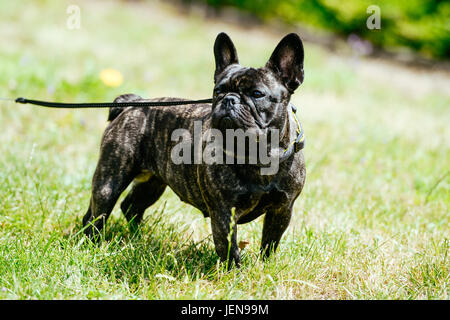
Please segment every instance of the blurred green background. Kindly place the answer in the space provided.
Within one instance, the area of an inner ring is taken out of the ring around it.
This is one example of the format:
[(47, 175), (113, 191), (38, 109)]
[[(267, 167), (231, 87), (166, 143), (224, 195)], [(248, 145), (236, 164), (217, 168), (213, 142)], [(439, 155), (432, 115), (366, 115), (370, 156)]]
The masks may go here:
[[(310, 26), (330, 31), (339, 35), (347, 36), (351, 34), (355, 34), (369, 41), (377, 47), (394, 50), (401, 47), (408, 48), (430, 58), (444, 59), (450, 57), (450, 1), (432, 0), (349, 0), (345, 1), (333, 0), (196, 0), (184, 0), (183, 3), (204, 3), (216, 8), (235, 7), (251, 13), (265, 22), (276, 19), (293, 26), (297, 25)], [(382, 21), (380, 30), (366, 28), (366, 22), (372, 11), (367, 12), (367, 8), (374, 5), (379, 7)]]

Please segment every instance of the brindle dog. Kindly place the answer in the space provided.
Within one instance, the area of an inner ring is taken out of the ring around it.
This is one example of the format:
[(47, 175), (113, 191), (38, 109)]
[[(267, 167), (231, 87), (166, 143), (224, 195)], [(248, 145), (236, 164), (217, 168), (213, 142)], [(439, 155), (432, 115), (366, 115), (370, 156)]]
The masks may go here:
[[(110, 122), (104, 133), (101, 144), (99, 161), (92, 182), (92, 194), (89, 208), (83, 219), (85, 234), (92, 237), (101, 230), (119, 197), (129, 184), (134, 181), (132, 189), (121, 204), (121, 209), (132, 226), (136, 226), (142, 219), (145, 210), (157, 200), (168, 186), (184, 201), (199, 209), (206, 217), (210, 217), (215, 249), (221, 260), (240, 265), (240, 255), (237, 243), (237, 224), (247, 223), (265, 213), (262, 236), (261, 251), (265, 257), (275, 250), (290, 221), (294, 202), (301, 192), (306, 176), (303, 152), (295, 152), (280, 164), (277, 173), (262, 176), (259, 165), (245, 164), (175, 164), (171, 158), (171, 152), (176, 143), (170, 136), (175, 129), (184, 128), (192, 132), (194, 128), (194, 121), (201, 121), (203, 131), (213, 128), (223, 131), (230, 128), (253, 129), (266, 132), (270, 129), (279, 130), (279, 149), (284, 150), (296, 139), (298, 126), (290, 106), (290, 97), (304, 79), (303, 65), (304, 55), (302, 42), (297, 34), (291, 33), (284, 37), (277, 46), (265, 66), (257, 69), (239, 65), (236, 50), (230, 38), (223, 32), (217, 36), (214, 46), (215, 66), (213, 104), (193, 104), (181, 106), (141, 108), (137, 107), (111, 108), (108, 118)], [(133, 93), (116, 97), (115, 102), (150, 101), (174, 101), (180, 98), (143, 99)]]

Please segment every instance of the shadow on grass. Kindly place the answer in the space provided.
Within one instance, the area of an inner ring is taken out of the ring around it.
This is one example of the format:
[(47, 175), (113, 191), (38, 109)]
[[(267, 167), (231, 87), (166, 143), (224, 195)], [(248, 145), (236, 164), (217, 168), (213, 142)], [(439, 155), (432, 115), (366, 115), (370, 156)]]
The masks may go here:
[(152, 281), (156, 278), (160, 278), (184, 280), (194, 280), (199, 278), (212, 279), (217, 277), (217, 273), (223, 266), (217, 267), (218, 257), (214, 249), (211, 235), (200, 241), (196, 242), (192, 239), (192, 234), (187, 233), (187, 229), (168, 222), (163, 209), (158, 212), (154, 212), (142, 222), (135, 232), (130, 231), (129, 225), (122, 219), (110, 219), (99, 240), (95, 244), (84, 236), (82, 227), (77, 228), (73, 234), (68, 234), (64, 237), (71, 242), (82, 243), (79, 249), (86, 250), (85, 254), (97, 255), (96, 268), (113, 280), (125, 281), (131, 284), (137, 284), (143, 281)]

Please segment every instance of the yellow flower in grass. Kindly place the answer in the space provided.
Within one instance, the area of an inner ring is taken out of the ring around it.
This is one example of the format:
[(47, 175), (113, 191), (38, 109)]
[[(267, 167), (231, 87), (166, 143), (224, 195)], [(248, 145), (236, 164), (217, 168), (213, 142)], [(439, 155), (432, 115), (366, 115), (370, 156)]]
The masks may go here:
[(103, 69), (100, 73), (100, 78), (103, 83), (107, 86), (112, 87), (117, 87), (121, 85), (123, 81), (123, 77), (121, 73), (117, 70), (109, 68), (105, 69)]

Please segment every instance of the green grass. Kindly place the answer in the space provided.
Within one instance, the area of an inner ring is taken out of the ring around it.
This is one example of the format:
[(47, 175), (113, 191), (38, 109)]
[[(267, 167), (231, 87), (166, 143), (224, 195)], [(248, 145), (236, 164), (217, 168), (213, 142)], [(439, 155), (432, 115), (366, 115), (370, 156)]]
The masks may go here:
[[(117, 205), (113, 212), (100, 245), (94, 246), (82, 236), (81, 221), (89, 202), (91, 180), (96, 163), (101, 135), (106, 125), (107, 110), (53, 110), (0, 101), (0, 299), (84, 299), (88, 298), (171, 299), (449, 299), (449, 281), (450, 127), (450, 76), (436, 71), (429, 72), (405, 69), (385, 61), (365, 60), (332, 54), (319, 47), (305, 43), (305, 82), (293, 98), (307, 136), (306, 148), (307, 178), (304, 190), (294, 207), (294, 216), (277, 253), (264, 264), (258, 255), (262, 228), (262, 219), (238, 227), (238, 239), (251, 242), (243, 251), (242, 269), (228, 272), (218, 263), (211, 237), (209, 222), (196, 209), (184, 204), (169, 190), (146, 214), (145, 222), (137, 236), (130, 233)], [(166, 96), (205, 98), (212, 94), (213, 63), (212, 44), (218, 32), (227, 31), (236, 44), (242, 65), (263, 65), (283, 34), (264, 28), (246, 30), (217, 21), (206, 21), (200, 14), (186, 15), (160, 4), (141, 5), (98, 1), (71, 1), (81, 7), (81, 29), (66, 29), (66, 4), (55, 0), (35, 2), (16, 1), (2, 2), (0, 6), (0, 97), (24, 97), (60, 101), (111, 101), (119, 94), (131, 92), (147, 97)], [(114, 68), (122, 72), (125, 82), (118, 88), (107, 88), (98, 77), (103, 68)]]

